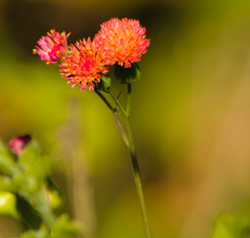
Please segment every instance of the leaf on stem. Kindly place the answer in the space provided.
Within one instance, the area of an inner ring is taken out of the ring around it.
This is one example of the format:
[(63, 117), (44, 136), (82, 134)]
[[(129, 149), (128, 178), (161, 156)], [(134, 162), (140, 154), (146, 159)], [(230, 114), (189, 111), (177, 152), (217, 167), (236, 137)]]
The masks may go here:
[(0, 171), (9, 175), (13, 175), (15, 172), (16, 163), (15, 163), (13, 158), (11, 156), (9, 152), (0, 139)]
[(117, 111), (116, 111), (113, 113), (114, 115), (117, 126), (124, 141), (127, 146), (129, 146), (129, 143), (127, 133), (126, 133), (122, 124), (120, 121), (119, 117), (118, 116)]

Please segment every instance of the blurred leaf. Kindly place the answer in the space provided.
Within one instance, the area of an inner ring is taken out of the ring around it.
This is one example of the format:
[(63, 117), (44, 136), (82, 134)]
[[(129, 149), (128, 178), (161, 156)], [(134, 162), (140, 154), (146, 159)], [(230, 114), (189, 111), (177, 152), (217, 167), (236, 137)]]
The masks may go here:
[(0, 176), (0, 191), (9, 191), (13, 192), (17, 190), (16, 189), (15, 182), (14, 184), (10, 178), (6, 176), (2, 176), (1, 178)]
[(22, 155), (20, 157), (19, 163), (24, 170), (25, 170), (26, 174), (30, 175), (30, 180), (33, 175), (35, 179), (41, 186), (41, 184), (47, 176), (53, 164), (54, 160), (52, 157), (42, 156), (41, 149), (39, 143), (35, 141), (32, 141), (27, 145), (23, 151)]
[(55, 226), (51, 232), (49, 232), (44, 224), (41, 225), (40, 229), (35, 231), (33, 230), (26, 232), (20, 237), (23, 238), (68, 238), (75, 237), (80, 228), (77, 222), (69, 220), (68, 216), (64, 214), (58, 218), (56, 223)]
[(248, 217), (244, 216), (236, 215), (237, 214), (222, 213), (217, 216), (213, 229), (211, 238), (249, 238), (250, 236), (250, 221)]
[(19, 163), (23, 168), (26, 171), (32, 172), (31, 169), (37, 165), (37, 161), (40, 160), (41, 156), (41, 149), (37, 141), (32, 140), (24, 149), (20, 157)]
[(11, 174), (15, 173), (16, 164), (11, 156), (9, 152), (4, 145), (0, 139), (0, 170), (4, 173), (11, 175)]
[(50, 238), (51, 236), (49, 235), (47, 230), (45, 226), (42, 225), (40, 229), (36, 231), (32, 230), (29, 231), (24, 233), (24, 234), (21, 235), (21, 238)]
[(52, 232), (52, 237), (55, 238), (70, 238), (75, 236), (80, 229), (80, 227), (78, 223), (74, 221), (70, 221), (68, 216), (65, 214), (64, 214), (59, 217), (55, 226)]
[(19, 217), (18, 213), (16, 209), (16, 195), (12, 193), (3, 191), (0, 191), (0, 216), (11, 216), (15, 218), (19, 219)]
[(48, 178), (44, 183), (44, 190), (47, 196), (46, 195), (49, 204), (53, 211), (58, 211), (62, 206), (64, 201), (62, 195), (58, 189), (50, 179)]

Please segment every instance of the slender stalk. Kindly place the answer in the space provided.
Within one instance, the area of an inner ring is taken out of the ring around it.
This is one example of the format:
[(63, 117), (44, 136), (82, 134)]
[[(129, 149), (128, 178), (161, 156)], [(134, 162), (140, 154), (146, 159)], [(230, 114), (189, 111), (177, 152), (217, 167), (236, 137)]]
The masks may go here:
[(115, 113), (116, 109), (114, 109), (107, 99), (97, 90), (94, 91), (97, 93), (97, 94), (103, 101), (113, 113), (114, 111)]
[(131, 104), (132, 90), (131, 84), (127, 84), (127, 102), (126, 115), (128, 119), (130, 116)]
[(130, 154), (132, 162), (134, 179), (139, 200), (142, 214), (144, 225), (145, 230), (147, 238), (151, 238), (151, 234), (148, 221), (144, 196), (139, 166), (135, 150), (135, 148), (133, 140), (132, 132), (129, 119), (131, 107), (131, 92), (132, 94), (131, 84), (128, 84), (127, 105), (127, 112), (126, 123), (127, 129), (128, 141), (129, 143), (127, 144)]
[(126, 118), (127, 134), (125, 131), (122, 124), (117, 116), (117, 113), (114, 113), (114, 114), (118, 128), (123, 139), (129, 150), (132, 162), (133, 170), (133, 174), (137, 192), (139, 199), (142, 214), (144, 226), (147, 238), (151, 238), (151, 234), (148, 221), (144, 196), (139, 166), (135, 150), (130, 123), (128, 118)]
[(141, 208), (143, 219), (145, 229), (147, 238), (150, 238), (151, 236), (149, 225), (147, 217), (146, 207), (144, 197), (142, 185), (141, 178), (138, 161), (137, 158), (133, 141), (132, 134), (129, 121), (127, 119), (127, 125), (129, 142), (129, 146), (128, 146), (130, 153), (133, 167), (133, 171), (134, 179), (137, 191), (139, 198)]
[[(132, 132), (129, 119), (130, 115), (131, 105), (131, 99), (132, 91), (131, 84), (128, 84), (127, 89), (128, 90), (127, 95), (127, 103), (126, 112), (120, 103), (118, 99), (111, 90), (110, 88), (108, 92), (114, 100), (115, 102), (115, 107), (113, 108), (109, 102), (99, 91), (95, 91), (109, 108), (112, 111), (116, 121), (118, 128), (123, 139), (129, 150), (132, 162), (134, 179), (138, 196), (139, 198), (140, 206), (142, 214), (144, 226), (147, 238), (151, 238), (151, 234), (148, 221), (145, 202), (144, 197), (141, 179), (140, 171), (133, 140)], [(124, 127), (119, 118), (117, 112), (116, 107), (118, 106), (119, 107), (123, 114), (125, 118), (126, 127), (127, 131), (125, 131)]]

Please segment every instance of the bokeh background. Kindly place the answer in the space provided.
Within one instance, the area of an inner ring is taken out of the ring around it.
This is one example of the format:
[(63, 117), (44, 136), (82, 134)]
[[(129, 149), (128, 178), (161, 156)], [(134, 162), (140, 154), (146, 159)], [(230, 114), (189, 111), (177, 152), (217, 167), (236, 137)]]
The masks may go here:
[[(40, 142), (45, 154), (54, 154), (57, 158), (56, 166), (51, 175), (52, 179), (62, 192), (65, 202), (62, 212), (68, 212), (72, 218), (80, 220), (84, 225), (87, 238), (110, 238), (145, 237), (134, 183), (129, 155), (116, 127), (113, 117), (100, 99), (92, 92), (81, 93), (76, 89), (71, 89), (64, 79), (60, 77), (56, 66), (46, 66), (32, 51), (38, 39), (51, 29), (70, 32), (69, 44), (88, 36), (92, 38), (98, 31), (101, 23), (113, 17), (138, 19), (147, 30), (147, 37), (151, 39), (151, 45), (139, 64), (141, 68), (142, 76), (141, 81), (133, 84), (133, 102), (131, 119), (142, 176), (152, 233), (154, 238), (209, 238), (216, 214), (223, 211), (250, 214), (250, 37), (250, 0), (156, 0), (87, 1), (75, 0), (0, 0), (0, 137), (7, 144), (12, 137), (21, 134), (28, 133)], [(11, 218), (0, 218), (0, 236), (4, 238), (19, 236), (23, 229), (20, 223)], [(120, 90), (116, 85), (116, 94)]]

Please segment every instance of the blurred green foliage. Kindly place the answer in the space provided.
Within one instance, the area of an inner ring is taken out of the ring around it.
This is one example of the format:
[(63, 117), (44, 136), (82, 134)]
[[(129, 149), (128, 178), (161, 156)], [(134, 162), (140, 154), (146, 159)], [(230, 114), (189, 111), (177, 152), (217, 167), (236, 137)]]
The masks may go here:
[(250, 223), (249, 222), (249, 217), (245, 217), (234, 214), (222, 214), (222, 213), (217, 216), (212, 234), (211, 238), (219, 238), (223, 237), (234, 238), (246, 238), (250, 236), (250, 232), (249, 228)]
[[(79, 226), (75, 221), (69, 220), (68, 215), (62, 215), (57, 218), (52, 209), (50, 201), (50, 194), (46, 186), (47, 180), (53, 164), (54, 158), (42, 156), (41, 149), (39, 145), (36, 141), (32, 141), (22, 150), (21, 155), (15, 160), (8, 152), (8, 150), (0, 140), (0, 170), (1, 174), (0, 181), (0, 216), (9, 216), (13, 217), (24, 224), (28, 230), (28, 231), (21, 235), (21, 237), (47, 238), (51, 237), (58, 238), (66, 238), (75, 237), (79, 230)], [(17, 196), (18, 196), (25, 200), (30, 205), (40, 218), (42, 224), (40, 230), (34, 231), (33, 223), (32, 219), (35, 219), (27, 215), (29, 212), (29, 208), (23, 213), (17, 210)], [(53, 190), (56, 190), (55, 186)]]

